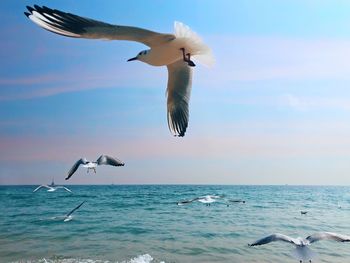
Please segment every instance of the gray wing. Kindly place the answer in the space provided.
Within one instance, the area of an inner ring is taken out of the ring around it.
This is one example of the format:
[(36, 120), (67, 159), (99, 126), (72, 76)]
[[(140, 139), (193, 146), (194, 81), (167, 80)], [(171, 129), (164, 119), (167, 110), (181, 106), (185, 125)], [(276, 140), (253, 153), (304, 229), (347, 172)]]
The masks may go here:
[(287, 242), (289, 243), (296, 244), (296, 241), (292, 238), (288, 236), (282, 234), (276, 233), (277, 234), (273, 234), (258, 240), (251, 244), (249, 244), (249, 246), (253, 246), (262, 245), (272, 242), (279, 241)]
[(306, 239), (311, 243), (313, 243), (322, 240), (332, 240), (340, 242), (350, 242), (350, 236), (348, 236), (340, 234), (328, 232), (319, 232), (321, 233), (316, 233), (307, 237)]
[(189, 116), (189, 103), (191, 91), (192, 83), (192, 68), (188, 66), (188, 64), (182, 60), (179, 60), (167, 66), (168, 70), (167, 100), (167, 115), (168, 125), (171, 132), (176, 136), (183, 137), (185, 133), (188, 126)]
[(199, 199), (197, 196), (197, 198), (186, 200), (177, 202), (177, 205), (184, 205), (189, 204), (193, 202), (198, 200)]
[(66, 217), (68, 217), (74, 212), (82, 206), (86, 201), (84, 201), (76, 207), (67, 214)]
[(88, 161), (84, 158), (82, 158), (78, 160), (72, 167), (69, 171), (67, 177), (64, 179), (67, 180), (74, 174), (81, 164), (86, 164), (87, 162)]
[(163, 34), (135, 27), (114, 25), (83, 17), (42, 6), (34, 5), (34, 7), (27, 6), (28, 12), (24, 13), (29, 19), (41, 27), (54, 33), (69, 37), (79, 38), (96, 39), (121, 40), (137, 41), (151, 47), (175, 39), (175, 36), (171, 34)]
[(96, 160), (98, 161), (96, 161), (98, 165), (105, 165), (120, 166), (124, 166), (125, 164), (123, 162), (116, 158), (108, 156), (109, 155), (102, 155)]
[(45, 185), (41, 185), (37, 187), (33, 192), (35, 192), (44, 187), (47, 188), (51, 188)]

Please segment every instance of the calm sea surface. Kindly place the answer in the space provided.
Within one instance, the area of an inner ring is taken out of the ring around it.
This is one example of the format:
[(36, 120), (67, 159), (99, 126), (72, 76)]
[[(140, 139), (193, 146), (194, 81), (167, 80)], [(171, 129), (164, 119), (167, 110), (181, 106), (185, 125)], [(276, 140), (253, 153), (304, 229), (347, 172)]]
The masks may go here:
[[(0, 262), (86, 262), (90, 263), (101, 262), (147, 263), (200, 262), (297, 262), (291, 255), (292, 245), (280, 242), (258, 247), (250, 247), (246, 245), (265, 235), (276, 232), (284, 233), (293, 237), (305, 237), (317, 231), (332, 231), (350, 235), (350, 187), (286, 186), (168, 186), (164, 185), (116, 186), (69, 186), (73, 194), (64, 191), (48, 192), (44, 189), (34, 193), (35, 186), (0, 186)], [(313, 262), (350, 262), (350, 243), (338, 243), (330, 241), (321, 241), (310, 246), (319, 255)], [(232, 204), (228, 207), (223, 203), (215, 203), (209, 206), (198, 203), (182, 206), (176, 206), (177, 201), (207, 194), (224, 195), (230, 199), (246, 199), (246, 204)], [(62, 217), (85, 199), (85, 204), (73, 214), (73, 221), (63, 222)], [(300, 214), (300, 210), (309, 211), (306, 216)]]

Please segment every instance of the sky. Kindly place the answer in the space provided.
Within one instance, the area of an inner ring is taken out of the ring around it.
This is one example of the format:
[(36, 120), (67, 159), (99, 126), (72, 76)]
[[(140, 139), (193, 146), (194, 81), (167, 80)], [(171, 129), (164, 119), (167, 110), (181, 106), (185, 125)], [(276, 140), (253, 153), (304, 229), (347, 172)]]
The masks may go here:
[[(80, 1), (56, 0), (20, 1), (4, 0), (0, 13), (0, 184), (38, 184), (49, 183), (53, 177), (57, 183), (79, 184), (265, 184), (350, 185), (350, 29), (350, 1), (299, 0), (211, 1), (207, 0), (189, 1), (185, 0), (171, 1)], [(125, 61), (148, 47), (136, 42), (76, 39), (60, 36), (39, 28), (24, 16), (25, 5), (41, 5), (114, 24), (135, 26), (172, 34), (174, 21), (182, 21), (199, 34), (214, 53), (216, 64), (210, 68), (198, 65), (194, 70), (189, 126), (184, 138), (173, 137), (167, 127), (165, 94), (167, 79), (167, 67), (152, 67), (143, 63)], [(81, 169), (66, 183), (64, 179), (72, 164), (82, 156), (95, 161), (101, 154), (113, 155), (127, 163), (124, 167), (99, 166), (96, 175)]]

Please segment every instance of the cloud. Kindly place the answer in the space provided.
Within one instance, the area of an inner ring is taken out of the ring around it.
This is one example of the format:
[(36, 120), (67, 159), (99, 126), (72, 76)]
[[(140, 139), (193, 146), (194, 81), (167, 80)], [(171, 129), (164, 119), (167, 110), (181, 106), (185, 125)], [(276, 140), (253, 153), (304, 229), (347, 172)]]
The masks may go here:
[[(209, 136), (203, 136), (200, 132), (204, 127), (194, 127), (192, 134), (184, 138), (169, 138), (169, 133), (156, 130), (143, 130), (142, 138), (136, 135), (124, 135), (121, 140), (110, 134), (103, 134), (110, 139), (103, 141), (99, 140), (99, 134), (61, 136), (57, 135), (33, 136), (24, 135), (20, 136), (5, 135), (0, 138), (0, 161), (57, 161), (69, 163), (80, 157), (96, 158), (98, 154), (105, 153), (116, 155), (123, 159), (132, 159), (145, 160), (149, 159), (170, 160), (174, 161), (195, 159), (200, 160), (236, 159), (258, 157), (288, 158), (306, 156), (321, 156), (350, 155), (350, 139), (348, 135), (350, 131), (350, 124), (342, 122), (321, 122), (311, 121), (299, 122), (281, 121), (277, 123), (271, 122), (227, 124), (222, 126), (221, 130)], [(89, 140), (88, 144), (82, 143)]]
[(286, 102), (286, 105), (290, 107), (295, 110), (300, 111), (316, 110), (323, 109), (334, 109), (348, 111), (350, 110), (350, 98), (324, 97), (312, 97), (298, 96), (290, 94), (285, 94), (287, 95), (282, 96), (282, 100)]
[[(105, 65), (97, 70), (91, 67), (81, 70), (70, 70), (62, 72), (50, 72), (45, 74), (10, 78), (0, 78), (0, 101), (4, 101), (28, 99), (38, 98), (51, 96), (63, 93), (73, 92), (103, 88), (138, 87), (143, 87), (147, 88), (151, 86), (154, 87), (154, 83), (157, 82), (156, 85), (166, 87), (166, 75), (159, 70), (155, 70), (151, 73), (146, 69), (141, 66), (148, 67), (145, 65), (138, 65), (132, 69), (136, 71), (132, 73), (128, 67), (117, 65)], [(136, 74), (138, 77), (134, 78)]]
[[(350, 80), (350, 75), (347, 73), (350, 66), (350, 40), (330, 39), (305, 39), (291, 38), (269, 37), (245, 37), (223, 36), (218, 35), (208, 39), (211, 44), (217, 63), (213, 70), (214, 74), (208, 73), (213, 80), (208, 80), (210, 84), (216, 86), (222, 86), (226, 87), (230, 84), (232, 88), (234, 81), (246, 82), (253, 81), (278, 80), (314, 80), (335, 79)], [(208, 83), (207, 72), (201, 72), (200, 74), (205, 80), (203, 84)]]
[[(216, 64), (213, 68), (209, 69), (200, 66), (196, 67), (194, 75), (194, 86), (225, 89), (232, 89), (240, 86), (244, 83), (273, 81), (279, 81), (282, 89), (284, 83), (291, 81), (300, 81), (311, 80), (315, 81), (330, 80), (348, 82), (350, 78), (348, 71), (350, 67), (350, 40), (314, 39), (304, 40), (306, 39), (267, 37), (236, 37), (220, 35), (209, 37), (208, 41), (216, 57)], [(95, 64), (78, 65), (78, 62), (70, 62), (68, 67), (60, 67), (56, 70), (37, 75), (17, 75), (12, 77), (0, 78), (0, 100), (7, 100), (28, 99), (56, 95), (62, 93), (81, 91), (101, 88), (136, 87), (166, 87), (167, 75), (165, 67), (150, 67), (142, 63), (129, 64), (118, 62), (105, 64), (103, 57), (108, 55), (103, 53)], [(288, 97), (290, 104), (297, 103), (299, 108), (307, 102)], [(63, 54), (59, 55), (69, 60), (69, 54)]]

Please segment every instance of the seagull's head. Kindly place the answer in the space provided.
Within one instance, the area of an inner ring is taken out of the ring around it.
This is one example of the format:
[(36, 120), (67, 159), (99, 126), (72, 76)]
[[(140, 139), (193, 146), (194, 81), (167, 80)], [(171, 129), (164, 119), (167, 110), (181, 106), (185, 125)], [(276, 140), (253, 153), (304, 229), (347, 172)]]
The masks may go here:
[(127, 60), (128, 62), (131, 61), (137, 60), (145, 62), (146, 60), (146, 58), (149, 52), (149, 50), (144, 50), (140, 52), (139, 52), (137, 56), (129, 59)]

